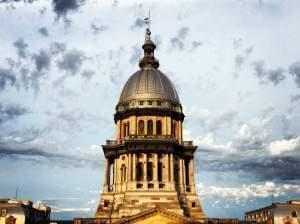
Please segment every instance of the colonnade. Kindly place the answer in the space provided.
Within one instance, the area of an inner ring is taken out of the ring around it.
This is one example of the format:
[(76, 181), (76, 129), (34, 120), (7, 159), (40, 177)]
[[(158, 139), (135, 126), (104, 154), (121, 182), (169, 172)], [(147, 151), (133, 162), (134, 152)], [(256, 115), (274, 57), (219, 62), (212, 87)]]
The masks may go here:
[(122, 192), (128, 190), (175, 190), (182, 192), (195, 192), (194, 173), (194, 163), (193, 158), (182, 158), (172, 153), (127, 153), (113, 159), (105, 159), (105, 168), (104, 191), (109, 192)]

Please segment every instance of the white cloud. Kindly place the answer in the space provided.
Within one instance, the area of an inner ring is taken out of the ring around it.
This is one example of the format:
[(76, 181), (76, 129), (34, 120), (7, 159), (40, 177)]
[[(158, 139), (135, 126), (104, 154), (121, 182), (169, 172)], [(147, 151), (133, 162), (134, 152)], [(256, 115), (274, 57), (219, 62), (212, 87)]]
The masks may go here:
[(298, 151), (299, 153), (300, 147), (300, 136), (297, 136), (297, 137), (286, 140), (286, 139), (281, 140), (277, 140), (270, 143), (268, 148), (272, 155), (280, 155), (284, 153), (295, 151)]
[(215, 201), (223, 201), (225, 204), (224, 200), (238, 204), (251, 200), (270, 198), (274, 195), (276, 197), (289, 195), (294, 194), (300, 194), (300, 186), (295, 184), (277, 184), (273, 182), (266, 182), (262, 184), (243, 185), (240, 187), (232, 187), (210, 186), (206, 186), (201, 183), (197, 185), (199, 194), (201, 198), (206, 199), (212, 199)]

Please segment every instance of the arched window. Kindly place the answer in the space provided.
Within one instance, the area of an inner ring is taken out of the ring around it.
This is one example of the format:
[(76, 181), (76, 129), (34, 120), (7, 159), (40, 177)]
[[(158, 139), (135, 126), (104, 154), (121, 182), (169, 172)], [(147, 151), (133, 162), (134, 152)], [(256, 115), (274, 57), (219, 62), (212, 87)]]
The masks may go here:
[(123, 125), (123, 137), (126, 137), (127, 132), (127, 128), (125, 122)]
[(127, 122), (127, 129), (126, 136), (129, 136), (130, 130), (130, 124), (131, 123)]
[(153, 135), (153, 121), (152, 120), (148, 120), (147, 125), (147, 135), (151, 135), (149, 136)]
[(126, 180), (126, 166), (124, 163), (121, 167), (121, 183), (124, 183)]
[(143, 179), (143, 164), (144, 163), (140, 162), (137, 164), (136, 171), (136, 180), (138, 181), (142, 181)]
[(139, 120), (138, 125), (138, 134), (140, 135), (144, 135), (144, 121), (143, 120)]
[(160, 120), (159, 119), (156, 123), (156, 133), (157, 135), (161, 135), (162, 133), (162, 125)]
[(171, 130), (171, 136), (175, 137), (176, 135), (176, 122), (174, 121), (172, 121)]

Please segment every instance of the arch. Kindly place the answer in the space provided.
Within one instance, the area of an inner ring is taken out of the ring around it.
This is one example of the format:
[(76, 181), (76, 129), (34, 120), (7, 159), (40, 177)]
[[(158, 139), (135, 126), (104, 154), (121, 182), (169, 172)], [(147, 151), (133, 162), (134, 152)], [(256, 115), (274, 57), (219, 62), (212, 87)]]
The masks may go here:
[(126, 137), (127, 131), (126, 123), (124, 123), (123, 126), (123, 137)]
[(148, 135), (152, 136), (153, 134), (153, 121), (152, 120), (148, 120), (147, 123), (147, 135)]
[(121, 183), (127, 182), (126, 181), (126, 165), (124, 164), (122, 165), (120, 171), (121, 169)]
[(13, 216), (9, 216), (7, 219), (6, 217), (5, 224), (15, 224), (16, 222), (16, 218)]
[(129, 136), (130, 132), (130, 124), (131, 123), (127, 122), (127, 136)]
[(176, 136), (176, 122), (174, 121), (172, 121), (171, 126), (171, 136), (174, 137)]
[(160, 120), (159, 119), (156, 123), (156, 134), (158, 135), (162, 135), (162, 124)]
[(142, 181), (143, 179), (143, 163), (141, 162), (139, 162), (136, 167), (136, 180), (138, 181)]
[(144, 135), (144, 121), (143, 120), (139, 120), (138, 125), (138, 135)]

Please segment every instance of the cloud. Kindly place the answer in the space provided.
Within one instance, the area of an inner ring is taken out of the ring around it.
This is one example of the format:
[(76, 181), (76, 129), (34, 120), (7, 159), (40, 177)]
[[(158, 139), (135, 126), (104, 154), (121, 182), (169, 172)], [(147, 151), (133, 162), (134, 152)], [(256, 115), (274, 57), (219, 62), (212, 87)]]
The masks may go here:
[(13, 46), (17, 49), (17, 53), (19, 57), (25, 59), (27, 56), (26, 49), (28, 48), (28, 44), (26, 43), (25, 42), (23, 38), (19, 38), (19, 39), (14, 42), (13, 41)]
[(178, 32), (176, 36), (172, 38), (171, 39), (171, 44), (172, 48), (176, 49), (176, 48), (180, 50), (183, 50), (185, 46), (185, 42), (188, 31), (189, 33), (189, 28), (187, 27), (182, 27)]
[(267, 129), (266, 126), (270, 120), (270, 119), (266, 118), (262, 119), (257, 118), (251, 120), (247, 123), (242, 124), (239, 129), (237, 134), (234, 136), (233, 143), (232, 142), (234, 148), (241, 150), (254, 150), (261, 149), (266, 147), (266, 143), (270, 134), (270, 130)]
[(50, 55), (47, 51), (43, 50), (40, 50), (39, 54), (33, 54), (32, 59), (33, 59), (36, 66), (37, 71), (39, 72), (43, 70), (49, 70), (50, 65), (51, 61), (51, 59)]
[(300, 136), (297, 136), (297, 137), (289, 139), (277, 140), (270, 143), (269, 148), (270, 151), (272, 155), (281, 155), (290, 152), (300, 151)]
[(291, 195), (296, 194), (300, 194), (300, 186), (296, 184), (284, 184), (276, 183), (269, 181), (268, 182), (256, 184), (238, 186), (236, 187), (209, 186), (206, 186), (202, 184), (197, 184), (199, 194), (202, 199), (211, 199), (212, 201), (221, 200), (223, 204), (220, 206), (225, 206), (226, 203), (235, 204), (240, 205), (238, 204), (248, 203), (253, 200), (262, 199), (267, 199), (273, 196), (277, 197)]
[(56, 54), (63, 53), (66, 49), (66, 44), (61, 42), (54, 42), (50, 44), (50, 50), (51, 54), (56, 55)]
[(194, 50), (203, 45), (203, 43), (199, 41), (193, 41), (192, 44), (192, 49)]
[(134, 29), (138, 29), (144, 27), (145, 25), (145, 21), (144, 20), (140, 18), (136, 18), (136, 19), (132, 25), (129, 27), (134, 30)]
[(51, 141), (43, 139), (39, 134), (33, 136), (28, 136), (27, 137), (25, 133), (21, 136), (15, 135), (0, 136), (0, 160), (6, 158), (10, 159), (27, 160), (38, 163), (44, 163), (49, 162), (50, 165), (56, 164), (65, 167), (71, 166), (74, 167), (83, 167), (88, 165), (92, 167), (99, 167), (99, 163), (101, 162), (100, 146), (96, 145), (91, 145), (87, 147), (65, 148), (60, 145), (55, 141)]
[(216, 131), (216, 130), (228, 127), (232, 122), (238, 113), (236, 109), (230, 108), (220, 112), (213, 112), (206, 109), (198, 108), (192, 108), (189, 113), (199, 121), (200, 121), (201, 126), (205, 128), (206, 131), (211, 132)]
[(74, 75), (78, 73), (85, 59), (84, 53), (81, 51), (74, 49), (73, 49), (64, 53), (62, 60), (58, 61), (57, 64), (59, 69), (64, 71), (72, 75)]
[(49, 36), (49, 33), (47, 28), (46, 27), (42, 27), (38, 29), (38, 31), (42, 36), (47, 37)]
[(53, 7), (53, 11), (56, 13), (57, 17), (58, 18), (62, 17), (66, 17), (69, 12), (74, 12), (78, 10), (85, 2), (85, 0), (53, 0), (52, 3)]
[(95, 75), (95, 71), (93, 70), (84, 70), (83, 72), (82, 70), (81, 76), (87, 80), (89, 80)]
[(289, 72), (293, 77), (294, 75), (295, 82), (298, 88), (300, 88), (300, 61), (299, 61), (292, 63), (289, 67)]
[(129, 61), (130, 61), (131, 64), (137, 64), (140, 58), (141, 60), (142, 56), (142, 49), (140, 47), (134, 46), (132, 48), (132, 53)]
[(5, 105), (1, 103), (0, 104), (0, 125), (5, 122), (11, 120), (16, 119), (16, 118), (24, 115), (30, 112), (29, 111), (27, 108), (26, 108), (16, 104), (9, 104)]
[(259, 78), (261, 84), (267, 84), (270, 82), (272, 82), (274, 86), (275, 85), (279, 84), (281, 82), (286, 79), (285, 72), (286, 72), (282, 67), (278, 67), (274, 69), (267, 70), (265, 67), (264, 61), (260, 61), (262, 60), (258, 61), (255, 61), (252, 63), (252, 67), (253, 65), (255, 73), (254, 71), (255, 76)]
[(290, 101), (293, 103), (298, 102), (300, 99), (300, 94), (296, 94), (291, 96), (290, 97)]
[(0, 68), (0, 91), (4, 90), (8, 85), (13, 86), (16, 82), (16, 76), (13, 72), (12, 70), (11, 70)]
[(96, 35), (99, 34), (99, 33), (104, 31), (108, 29), (108, 26), (102, 25), (98, 25), (94, 23), (91, 23), (91, 26), (90, 26), (93, 33), (94, 34)]
[(242, 53), (235, 56), (235, 67), (237, 71), (241, 71), (240, 70), (243, 65), (248, 59), (253, 51), (253, 47), (251, 46), (247, 48), (242, 52)]

